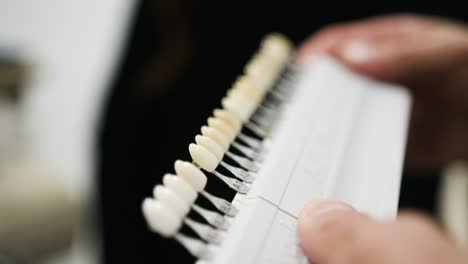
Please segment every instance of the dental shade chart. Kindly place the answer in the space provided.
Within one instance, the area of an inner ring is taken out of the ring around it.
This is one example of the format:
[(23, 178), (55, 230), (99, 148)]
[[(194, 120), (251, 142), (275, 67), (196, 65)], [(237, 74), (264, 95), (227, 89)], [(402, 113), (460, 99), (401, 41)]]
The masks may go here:
[[(154, 187), (153, 197), (143, 200), (142, 209), (149, 229), (159, 235), (177, 240), (188, 252), (198, 259), (197, 263), (308, 263), (300, 249), (296, 236), (296, 221), (300, 210), (308, 201), (325, 198), (342, 200), (375, 218), (392, 218), (396, 213), (410, 104), (410, 97), (403, 88), (366, 79), (353, 73), (330, 58), (324, 58), (309, 65), (295, 65), (292, 61), (294, 46), (284, 37), (274, 32), (263, 39), (258, 51), (245, 66), (243, 75), (238, 78), (220, 101), (221, 108), (215, 108), (187, 149), (193, 161), (176, 160), (173, 171), (165, 175), (162, 183)], [(225, 199), (230, 196), (211, 192), (206, 186), (217, 181), (223, 184), (226, 194), (234, 192), (234, 199)]]

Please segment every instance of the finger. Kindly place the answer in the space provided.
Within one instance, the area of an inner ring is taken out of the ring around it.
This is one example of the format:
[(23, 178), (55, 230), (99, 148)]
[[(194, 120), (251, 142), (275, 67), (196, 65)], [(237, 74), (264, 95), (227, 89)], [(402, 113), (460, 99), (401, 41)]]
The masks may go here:
[[(433, 220), (426, 216), (413, 212), (405, 212), (398, 215), (397, 221), (389, 225), (387, 229), (391, 230), (392, 237), (389, 241), (400, 246), (395, 250), (398, 254), (406, 257), (406, 263), (466, 263), (468, 255), (465, 248), (461, 244), (457, 244), (454, 240), (446, 236), (443, 231)], [(403, 262), (395, 259), (397, 264)], [(388, 243), (389, 247), (392, 244)]]
[(388, 81), (410, 84), (414, 80), (419, 80), (427, 78), (427, 72), (437, 72), (452, 71), (458, 68), (465, 62), (468, 55), (468, 32), (452, 23), (436, 23), (431, 20), (413, 19), (413, 21), (400, 22), (393, 25), (396, 30), (356, 36), (341, 41), (339, 45), (335, 45), (331, 53), (353, 69), (375, 78)]
[(429, 218), (413, 213), (402, 214), (397, 221), (387, 221), (381, 222), (373, 220), (353, 209), (349, 206), (339, 202), (328, 201), (307, 205), (299, 216), (299, 239), (304, 252), (311, 262), (319, 264), (326, 263), (330, 264), (341, 263), (351, 264), (356, 263), (362, 264), (373, 263), (400, 263), (404, 264), (417, 263), (426, 263), (430, 264), (441, 263), (465, 263), (461, 260), (466, 260), (466, 252), (446, 237), (441, 231)]
[(410, 24), (410, 21), (414, 20), (414, 17), (409, 15), (392, 15), (388, 16), (376, 17), (360, 21), (335, 24), (326, 27), (306, 40), (298, 49), (296, 58), (299, 63), (309, 62), (315, 58), (332, 51), (335, 47), (339, 46), (346, 41), (358, 37), (378, 35), (384, 35), (393, 34), (401, 30), (408, 29), (408, 25), (402, 27), (402, 24)]
[(314, 263), (346, 263), (342, 262), (349, 257), (356, 243), (360, 239), (361, 231), (372, 222), (368, 217), (358, 212), (348, 205), (341, 202), (331, 201), (324, 201), (307, 205), (300, 214), (298, 226), (300, 242), (306, 256)]

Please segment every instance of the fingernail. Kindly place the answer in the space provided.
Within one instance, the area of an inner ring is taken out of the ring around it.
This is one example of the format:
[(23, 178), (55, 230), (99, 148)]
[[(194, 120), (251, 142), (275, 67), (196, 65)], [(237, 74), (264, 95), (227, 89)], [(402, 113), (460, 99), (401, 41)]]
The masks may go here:
[(354, 209), (350, 206), (342, 202), (336, 201), (330, 201), (324, 200), (326, 201), (322, 201), (312, 202), (306, 205), (300, 213), (299, 218), (314, 218), (318, 216), (323, 216), (323, 215), (338, 211), (353, 211)]
[(368, 41), (360, 40), (356, 40), (350, 42), (346, 44), (341, 48), (339, 52), (344, 59), (357, 63), (361, 63), (369, 61), (375, 58), (378, 54), (374, 45), (370, 44)]

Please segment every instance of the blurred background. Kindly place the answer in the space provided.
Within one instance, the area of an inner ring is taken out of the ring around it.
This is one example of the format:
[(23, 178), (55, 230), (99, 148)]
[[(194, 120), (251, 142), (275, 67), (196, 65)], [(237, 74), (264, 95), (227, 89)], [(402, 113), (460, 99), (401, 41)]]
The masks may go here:
[[(187, 263), (194, 261), (179, 245), (149, 232), (140, 211), (142, 198), (151, 194), (154, 185), (160, 182), (164, 173), (171, 171), (174, 160), (188, 158), (187, 147), (211, 111), (241, 70), (265, 34), (274, 31), (283, 33), (297, 44), (327, 24), (396, 12), (412, 12), (437, 15), (468, 21), (463, 3), (432, 1), (371, 1), (367, 2), (313, 1), (196, 1), (166, 0), (162, 1), (88, 0), (75, 1), (55, 0), (0, 0), (0, 263), (165, 263), (169, 261)], [(400, 207), (419, 209), (436, 216), (440, 213), (438, 206), (441, 171), (405, 171), (402, 186)], [(459, 166), (451, 169), (457, 174)]]

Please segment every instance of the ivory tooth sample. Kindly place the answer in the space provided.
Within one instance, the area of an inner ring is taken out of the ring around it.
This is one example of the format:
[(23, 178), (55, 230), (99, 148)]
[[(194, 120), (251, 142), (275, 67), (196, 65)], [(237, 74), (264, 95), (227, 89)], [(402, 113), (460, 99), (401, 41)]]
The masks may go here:
[[(233, 216), (237, 214), (237, 209), (229, 202), (225, 200), (212, 195), (203, 190), (206, 186), (207, 178), (206, 176), (201, 170), (191, 163), (186, 161), (177, 160), (174, 165), (175, 170), (178, 176), (185, 179), (195, 190), (201, 194), (206, 198), (212, 203), (222, 212), (229, 216)], [(233, 183), (229, 180), (221, 179), (232, 188)]]
[(247, 122), (252, 114), (254, 110), (250, 107), (241, 101), (240, 101), (233, 97), (224, 97), (221, 101), (223, 108), (237, 115), (243, 122)]
[[(218, 130), (214, 128), (210, 127), (206, 128), (205, 125), (202, 129), (202, 134), (212, 138), (219, 143), (216, 137), (227, 139), (228, 137)], [(250, 146), (256, 149), (260, 149), (261, 141), (246, 135), (240, 132), (237, 136), (239, 138)], [(223, 106), (226, 110), (234, 114), (244, 111), (242, 106), (233, 101), (229, 108), (225, 107), (226, 103), (232, 98), (225, 97), (222, 102)], [(256, 126), (251, 124), (249, 121), (250, 114), (245, 113), (244, 119), (238, 115), (238, 116), (244, 123), (248, 124), (249, 128), (259, 135), (266, 135), (267, 133), (260, 128)], [(227, 148), (224, 148), (226, 152), (229, 148), (230, 143), (228, 140)], [(213, 133), (212, 131), (208, 131), (208, 129), (214, 130), (221, 133)]]
[(231, 98), (231, 100), (239, 101), (240, 102), (244, 102), (244, 107), (247, 109), (255, 109), (259, 104), (259, 100), (246, 93), (241, 90), (236, 89), (232, 88), (233, 89), (228, 90), (227, 95), (228, 98)]
[(209, 137), (200, 135), (197, 135), (195, 138), (195, 142), (199, 145), (204, 147), (211, 151), (217, 158), (220, 162), (223, 158), (225, 152), (221, 146), (215, 141)]
[[(232, 113), (224, 109), (216, 109), (213, 111), (213, 115), (218, 118), (225, 120), (227, 122), (235, 128), (238, 134), (241, 133), (242, 126), (242, 122), (239, 117)], [(262, 137), (268, 136), (268, 133), (261, 128), (254, 124), (253, 124), (249, 121), (245, 123), (245, 124), (248, 128), (258, 135)]]
[(147, 197), (142, 204), (142, 208), (143, 214), (150, 229), (155, 232), (166, 238), (172, 237), (178, 241), (181, 244), (194, 256), (201, 259), (208, 259), (212, 258), (212, 254), (207, 244), (198, 239), (190, 238), (184, 235), (179, 232), (181, 228), (183, 219), (175, 213), (171, 209), (167, 204)]
[(221, 132), (217, 129), (207, 126), (202, 126), (201, 128), (201, 132), (203, 136), (206, 136), (211, 138), (214, 140), (226, 151), (229, 149), (230, 144), (230, 140)]
[(153, 196), (158, 200), (162, 201), (171, 207), (175, 213), (176, 212), (180, 217), (185, 217), (188, 213), (190, 210), (189, 204), (188, 204), (181, 198), (172, 190), (162, 185), (158, 185), (154, 188), (153, 192)]
[(168, 188), (179, 194), (180, 197), (188, 204), (193, 204), (195, 201), (198, 195), (196, 190), (185, 180), (181, 177), (177, 177), (176, 175), (169, 174), (165, 174), (163, 178), (163, 184)]
[(187, 217), (186, 216), (190, 209), (189, 205), (183, 200), (174, 192), (166, 187), (161, 185), (157, 185), (154, 189), (153, 193), (156, 200), (169, 207), (181, 218), (183, 219), (183, 222), (193, 229), (197, 234), (205, 240), (209, 242), (216, 243), (220, 242), (219, 232), (208, 225), (197, 222)]
[(260, 88), (264, 91), (269, 90), (272, 85), (273, 81), (275, 80), (272, 73), (268, 68), (267, 64), (265, 62), (257, 60), (254, 60), (247, 64), (244, 69), (245, 74), (253, 79)]
[(213, 111), (213, 115), (216, 117), (224, 120), (232, 126), (237, 132), (241, 130), (242, 126), (242, 122), (237, 116), (226, 110), (222, 109), (216, 109)]
[(189, 162), (177, 160), (174, 165), (174, 169), (175, 169), (177, 175), (184, 178), (191, 186), (193, 186), (196, 191), (199, 192), (203, 191), (205, 187), (207, 182), (207, 178), (205, 174), (191, 163)]
[(292, 50), (292, 44), (284, 37), (281, 34), (275, 33), (266, 36), (262, 41), (260, 50), (268, 55), (278, 61), (278, 63), (285, 64), (289, 57)]
[(265, 90), (261, 89), (255, 82), (252, 78), (247, 75), (241, 75), (236, 81), (233, 86), (233, 89), (237, 90), (243, 93), (243, 94), (251, 96), (255, 101), (255, 102), (259, 103), (263, 98), (265, 94)]
[[(216, 212), (202, 208), (194, 203), (198, 195), (198, 193), (181, 177), (169, 174), (166, 174), (163, 178), (163, 182), (165, 187), (169, 189), (173, 192), (185, 202), (187, 206), (189, 206), (195, 211), (203, 217), (208, 223), (217, 228), (221, 230), (226, 230), (229, 226), (229, 222), (220, 214)], [(153, 192), (155, 197), (158, 199), (165, 199), (161, 198), (161, 194), (157, 193), (162, 191), (155, 189)], [(170, 200), (167, 204), (171, 203)], [(215, 206), (217, 204), (213, 203)]]
[(161, 202), (150, 198), (146, 198), (143, 203), (142, 207), (144, 215), (150, 228), (151, 229), (165, 237), (172, 237), (178, 232), (181, 227), (182, 223), (182, 218), (177, 215), (176, 213)]
[(230, 126), (229, 125), (229, 124), (221, 119), (213, 117), (209, 117), (207, 121), (209, 127), (211, 127), (217, 129), (226, 135), (227, 139), (228, 137), (231, 143), (235, 138), (237, 135), (237, 131)]
[[(215, 170), (219, 163), (215, 155), (205, 148), (192, 143), (189, 146), (189, 150), (193, 160), (195, 163), (205, 170), (211, 173), (223, 181), (231, 188), (240, 193), (244, 194), (248, 192), (249, 188), (245, 184), (238, 180), (224, 175), (220, 173)], [(191, 170), (195, 169), (196, 170), (204, 175), (203, 172), (191, 164), (193, 166)], [(179, 172), (176, 173), (179, 175)]]
[(203, 147), (193, 143), (189, 145), (189, 151), (192, 158), (194, 162), (200, 166), (200, 167), (209, 172), (213, 172), (216, 168), (218, 166), (219, 162), (215, 155), (213, 154), (208, 150), (204, 147)]
[[(255, 177), (248, 172), (241, 168), (236, 167), (228, 164), (222, 160), (223, 156), (218, 159), (217, 167), (220, 164), (227, 169), (236, 177), (248, 183), (254, 182)], [(196, 140), (198, 139), (197, 144), (205, 148), (214, 155), (217, 156), (216, 152), (219, 152), (222, 156), (224, 153), (219, 145), (213, 140), (208, 137), (200, 136)], [(247, 159), (232, 153), (228, 150), (226, 153), (228, 156), (237, 162), (242, 166), (246, 166), (246, 168), (251, 168), (255, 166), (251, 161)], [(215, 169), (215, 170), (211, 172), (217, 176), (219, 175), (226, 176), (221, 173)], [(208, 144), (199, 144), (198, 142), (205, 143), (210, 143)], [(193, 158), (196, 163), (195, 158)]]

